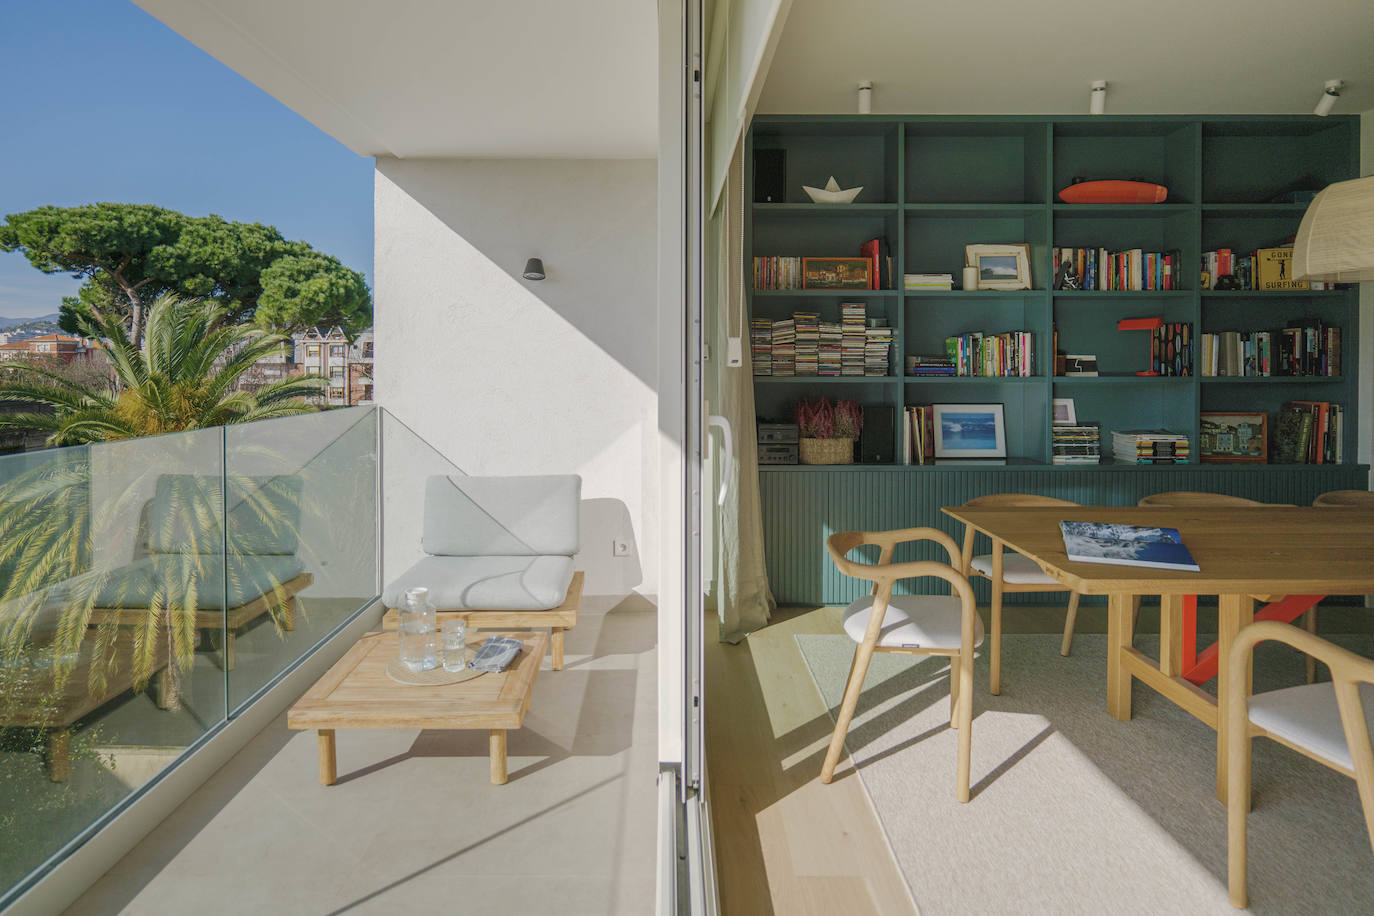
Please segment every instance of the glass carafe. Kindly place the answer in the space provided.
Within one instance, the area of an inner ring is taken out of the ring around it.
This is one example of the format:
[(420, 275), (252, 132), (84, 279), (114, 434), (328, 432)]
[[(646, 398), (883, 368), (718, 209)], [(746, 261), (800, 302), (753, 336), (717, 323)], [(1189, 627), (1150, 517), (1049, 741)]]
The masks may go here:
[(417, 587), (405, 590), (403, 605), (399, 610), (398, 626), (400, 649), (399, 656), (403, 663), (415, 671), (431, 670), (439, 665), (439, 638), (437, 630), (435, 610), (429, 601), (427, 588)]

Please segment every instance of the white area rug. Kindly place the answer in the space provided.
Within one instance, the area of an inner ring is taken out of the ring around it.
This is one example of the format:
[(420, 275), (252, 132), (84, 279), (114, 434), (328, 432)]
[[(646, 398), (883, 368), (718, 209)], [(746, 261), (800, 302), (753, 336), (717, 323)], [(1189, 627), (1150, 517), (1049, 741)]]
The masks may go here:
[[(846, 744), (924, 916), (958, 913), (1234, 913), (1226, 892), (1226, 811), (1215, 796), (1215, 733), (1137, 682), (1132, 722), (1118, 722), (1105, 711), (1105, 635), (1076, 636), (1072, 658), (1058, 655), (1058, 635), (1003, 636), (1003, 695), (989, 695), (985, 646), (976, 665), (972, 756), (972, 800), (964, 806), (955, 801), (956, 732), (948, 727), (948, 665), (940, 658), (875, 655)], [(1270, 914), (1374, 912), (1374, 864), (1354, 781), (1265, 739), (1254, 741), (1254, 804), (1249, 826), (1251, 912)], [(798, 635), (797, 642), (833, 719), (841, 698), (855, 644), (845, 636)], [(1302, 657), (1279, 646), (1261, 646), (1255, 663), (1257, 690), (1302, 682)], [(1374, 654), (1370, 637), (1354, 637), (1342, 643), (1363, 654)], [(1141, 637), (1136, 646), (1153, 655), (1157, 640)], [(853, 771), (842, 761), (836, 778), (853, 778)]]

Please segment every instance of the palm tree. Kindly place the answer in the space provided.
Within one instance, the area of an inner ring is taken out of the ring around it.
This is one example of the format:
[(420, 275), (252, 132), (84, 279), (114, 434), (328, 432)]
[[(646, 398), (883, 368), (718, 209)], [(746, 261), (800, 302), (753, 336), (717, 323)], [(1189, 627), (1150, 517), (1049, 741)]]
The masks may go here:
[(144, 349), (135, 346), (121, 320), (81, 312), (77, 320), (85, 337), (103, 338), (119, 384), (117, 394), (73, 381), (50, 369), (34, 365), (18, 365), (9, 369), (10, 378), (0, 382), (0, 402), (17, 402), (51, 409), (53, 413), (32, 410), (0, 415), (0, 427), (49, 430), (48, 445), (75, 445), (204, 428), (311, 412), (317, 409), (302, 398), (318, 393), (325, 381), (319, 376), (293, 376), (267, 385), (254, 392), (237, 390), (237, 381), (259, 360), (276, 352), (290, 338), (248, 326), (223, 323), (228, 311), (209, 302), (181, 299), (172, 293), (159, 297), (150, 308)]
[[(236, 548), (225, 540), (223, 469), (201, 474), (166, 476), (167, 469), (204, 463), (204, 437), (171, 437), (150, 448), (108, 454), (114, 470), (94, 474), (87, 449), (70, 448), (34, 456), (41, 463), (0, 482), (0, 668), (28, 665), (37, 645), (48, 647), (47, 669), (58, 691), (83, 654), (91, 692), (102, 692), (107, 673), (130, 663), (139, 687), (155, 672), (158, 643), (166, 645), (174, 684), (190, 668), (196, 640), (197, 583), (224, 567), (225, 552)], [(121, 321), (86, 312), (79, 317), (85, 335), (104, 339), (117, 381), (117, 391), (80, 383), (39, 365), (12, 366), (0, 382), (0, 400), (45, 408), (0, 415), (0, 426), (47, 430), (50, 446), (76, 446), (302, 414), (318, 409), (302, 399), (319, 391), (325, 380), (319, 376), (294, 376), (249, 392), (236, 389), (239, 378), (260, 359), (277, 351), (288, 337), (224, 322), (226, 311), (212, 304), (166, 294), (150, 307), (144, 348), (135, 347)], [(125, 573), (124, 562), (100, 546), (127, 540), (126, 527), (161, 476), (176, 490), (167, 501), (172, 511), (157, 522), (173, 544), (161, 556), (163, 578), (140, 625), (131, 629), (132, 659), (114, 651), (122, 628), (111, 623), (92, 625), (99, 594)], [(261, 525), (279, 528), (297, 524), (281, 514), (281, 506), (258, 495), (247, 500)], [(257, 493), (250, 477), (241, 479), (249, 491)], [(168, 460), (148, 460), (154, 450)], [(279, 582), (267, 590), (280, 594)]]

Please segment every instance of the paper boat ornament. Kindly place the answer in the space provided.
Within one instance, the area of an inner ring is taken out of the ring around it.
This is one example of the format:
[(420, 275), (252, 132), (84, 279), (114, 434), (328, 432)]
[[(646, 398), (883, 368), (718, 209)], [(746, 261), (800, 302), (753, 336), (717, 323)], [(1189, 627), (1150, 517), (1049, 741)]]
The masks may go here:
[(803, 185), (804, 190), (814, 203), (823, 204), (851, 204), (862, 190), (863, 186), (842, 190), (832, 175), (823, 189)]

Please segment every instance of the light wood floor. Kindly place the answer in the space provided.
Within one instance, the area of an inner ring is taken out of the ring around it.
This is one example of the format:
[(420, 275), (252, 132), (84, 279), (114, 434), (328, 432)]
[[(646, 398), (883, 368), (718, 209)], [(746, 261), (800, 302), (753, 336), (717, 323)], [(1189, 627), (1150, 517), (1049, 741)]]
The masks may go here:
[[(797, 634), (841, 634), (840, 607), (779, 608), (768, 625), (737, 647), (708, 640), (706, 647), (706, 749), (719, 895), (724, 916), (815, 914), (913, 914), (918, 913), (864, 788), (852, 770), (848, 755), (842, 758), (834, 783), (823, 786), (817, 778), (833, 725), (794, 639)], [(1048, 606), (1018, 606), (1004, 618), (1006, 633), (1056, 633), (1063, 627), (1063, 604)], [(1323, 607), (1322, 632), (1369, 632), (1374, 621), (1363, 607)], [(1077, 620), (1076, 633), (1105, 633), (1105, 608), (1085, 605)], [(1142, 607), (1137, 632), (1158, 632), (1157, 607)], [(1199, 608), (1199, 634), (1215, 633), (1215, 608)], [(974, 687), (986, 691), (985, 671)]]
[(917, 912), (863, 786), (844, 760), (833, 784), (823, 785), (816, 780), (833, 725), (796, 644), (795, 634), (840, 633), (839, 607), (779, 609), (770, 625), (737, 646), (708, 642), (706, 649), (706, 751), (720, 901), (724, 916), (815, 914), (913, 914)]

